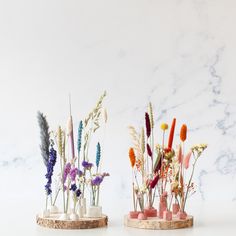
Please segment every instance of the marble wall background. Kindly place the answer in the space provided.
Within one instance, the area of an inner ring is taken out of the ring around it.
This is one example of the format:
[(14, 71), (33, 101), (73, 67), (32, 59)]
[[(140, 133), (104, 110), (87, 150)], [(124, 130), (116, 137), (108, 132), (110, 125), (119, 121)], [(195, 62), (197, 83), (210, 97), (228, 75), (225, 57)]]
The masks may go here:
[(36, 113), (38, 109), (46, 113), (51, 124), (65, 124), (68, 114), (68, 92), (72, 94), (73, 113), (75, 124), (89, 112), (104, 89), (108, 92), (106, 103), (109, 114), (109, 123), (106, 130), (104, 157), (104, 168), (108, 169), (112, 175), (104, 186), (103, 197), (107, 204), (107, 208), (113, 204), (112, 199), (128, 205), (130, 200), (130, 186), (127, 180), (130, 176), (130, 170), (127, 158), (127, 150), (131, 143), (128, 133), (127, 126), (131, 124), (138, 126), (142, 124), (143, 114), (149, 101), (153, 102), (157, 127), (162, 121), (171, 122), (173, 115), (178, 119), (178, 129), (182, 123), (187, 123), (190, 129), (188, 145), (206, 141), (210, 146), (199, 164), (195, 179), (199, 192), (192, 198), (198, 201), (215, 201), (224, 200), (231, 201), (236, 199), (235, 175), (236, 171), (236, 110), (235, 91), (236, 31), (234, 26), (236, 1), (230, 0), (144, 0), (59, 1), (28, 1), (0, 1), (0, 102), (1, 115), (0, 130), (0, 163), (1, 189), (4, 189), (6, 199), (31, 199), (32, 206), (43, 200), (44, 169), (38, 148), (39, 140)]

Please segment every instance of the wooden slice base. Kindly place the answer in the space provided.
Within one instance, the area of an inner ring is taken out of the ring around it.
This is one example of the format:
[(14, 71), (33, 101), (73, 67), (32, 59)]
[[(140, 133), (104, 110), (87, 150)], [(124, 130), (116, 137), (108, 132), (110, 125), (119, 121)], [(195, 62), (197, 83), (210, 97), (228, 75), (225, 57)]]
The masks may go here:
[(124, 222), (125, 226), (136, 228), (144, 229), (163, 230), (167, 230), (185, 228), (192, 227), (193, 225), (193, 217), (188, 215), (186, 220), (181, 220), (174, 216), (172, 221), (168, 221), (161, 219), (157, 217), (151, 217), (146, 220), (130, 219), (130, 218), (127, 214), (124, 218)]
[(93, 228), (106, 227), (108, 222), (108, 217), (105, 215), (104, 215), (100, 218), (82, 218), (78, 220), (74, 221), (70, 220), (59, 220), (60, 214), (52, 214), (54, 215), (50, 215), (50, 217), (46, 218), (44, 218), (39, 215), (36, 216), (36, 221), (38, 225), (49, 228), (60, 229), (89, 229)]

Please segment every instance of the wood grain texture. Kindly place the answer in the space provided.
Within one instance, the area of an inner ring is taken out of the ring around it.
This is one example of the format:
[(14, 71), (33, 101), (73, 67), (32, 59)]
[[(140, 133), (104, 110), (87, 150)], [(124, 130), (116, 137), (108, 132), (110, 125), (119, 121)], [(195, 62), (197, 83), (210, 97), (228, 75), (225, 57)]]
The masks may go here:
[(192, 227), (193, 225), (193, 218), (192, 216), (188, 216), (186, 220), (180, 220), (176, 217), (174, 217), (172, 221), (168, 221), (161, 219), (157, 217), (151, 217), (146, 220), (130, 219), (128, 215), (127, 214), (124, 218), (124, 222), (125, 226), (130, 227), (144, 229), (163, 230), (179, 229), (184, 228)]
[(105, 215), (104, 215), (100, 218), (82, 218), (78, 220), (74, 221), (70, 220), (59, 220), (59, 214), (55, 214), (47, 218), (44, 218), (39, 215), (36, 216), (36, 221), (38, 225), (49, 228), (60, 229), (89, 229), (93, 228), (106, 227), (108, 223), (108, 217)]

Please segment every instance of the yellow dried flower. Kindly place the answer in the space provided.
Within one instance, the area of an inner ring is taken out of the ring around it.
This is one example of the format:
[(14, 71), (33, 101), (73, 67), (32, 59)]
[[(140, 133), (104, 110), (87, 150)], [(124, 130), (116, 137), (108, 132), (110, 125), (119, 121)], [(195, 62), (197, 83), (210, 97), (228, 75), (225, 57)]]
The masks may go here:
[(168, 124), (164, 123), (161, 124), (161, 129), (164, 131), (168, 129)]

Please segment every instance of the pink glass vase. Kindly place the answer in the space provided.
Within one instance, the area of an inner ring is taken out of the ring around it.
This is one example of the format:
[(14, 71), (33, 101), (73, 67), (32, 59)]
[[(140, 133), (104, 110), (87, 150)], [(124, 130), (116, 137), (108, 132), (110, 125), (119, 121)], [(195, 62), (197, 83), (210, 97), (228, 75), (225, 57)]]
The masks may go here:
[(163, 212), (164, 220), (169, 221), (173, 220), (172, 219), (172, 212), (167, 210)]
[(144, 215), (145, 213), (147, 217), (157, 217), (157, 209), (156, 209), (152, 207), (150, 208), (148, 208), (144, 209)]
[(174, 215), (178, 214), (179, 210), (179, 204), (178, 203), (174, 203), (172, 206), (172, 211)]
[(140, 212), (138, 211), (130, 211), (129, 214), (129, 218), (133, 219), (137, 219)]
[(159, 206), (159, 218), (163, 219), (163, 215), (164, 211), (168, 210), (167, 209), (167, 201), (166, 196), (161, 196)]
[(185, 220), (187, 217), (187, 213), (183, 211), (179, 211), (178, 214), (178, 218), (181, 220)]
[(144, 212), (140, 212), (138, 215), (138, 220), (147, 220), (147, 217), (145, 213)]

